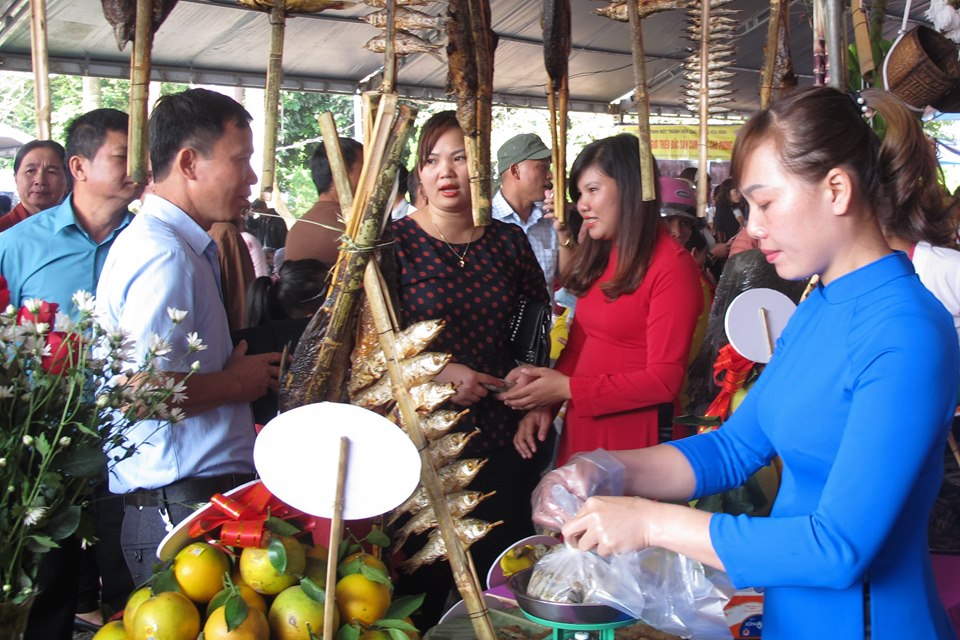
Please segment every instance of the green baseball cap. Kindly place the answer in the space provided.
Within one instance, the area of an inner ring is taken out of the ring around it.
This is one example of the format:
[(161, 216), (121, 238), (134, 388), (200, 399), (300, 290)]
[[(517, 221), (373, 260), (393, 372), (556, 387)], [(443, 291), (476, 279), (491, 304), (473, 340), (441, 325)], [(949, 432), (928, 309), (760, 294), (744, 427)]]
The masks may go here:
[(497, 152), (498, 174), (502, 175), (510, 166), (529, 159), (536, 160), (551, 158), (551, 151), (536, 134), (524, 133), (515, 136), (506, 141)]

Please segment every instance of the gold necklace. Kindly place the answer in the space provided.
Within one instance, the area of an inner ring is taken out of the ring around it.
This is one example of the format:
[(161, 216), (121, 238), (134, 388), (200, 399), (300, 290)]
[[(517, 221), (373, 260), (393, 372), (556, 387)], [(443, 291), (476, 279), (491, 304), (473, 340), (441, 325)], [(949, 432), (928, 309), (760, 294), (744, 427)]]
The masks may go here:
[(473, 240), (472, 238), (473, 234), (473, 229), (471, 229), (471, 235), (462, 254), (458, 253), (447, 239), (436, 222), (435, 218), (431, 215), (431, 220), (435, 228), (441, 239), (456, 257), (460, 268), (464, 268), (466, 258)]

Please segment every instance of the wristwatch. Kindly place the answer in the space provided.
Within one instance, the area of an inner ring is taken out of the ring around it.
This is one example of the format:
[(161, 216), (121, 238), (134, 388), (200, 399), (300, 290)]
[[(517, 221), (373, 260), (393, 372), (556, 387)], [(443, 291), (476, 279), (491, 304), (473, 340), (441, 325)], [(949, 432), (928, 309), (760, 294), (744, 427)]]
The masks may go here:
[(570, 248), (576, 245), (576, 243), (572, 236), (570, 236), (566, 240), (559, 243), (559, 246), (565, 248)]

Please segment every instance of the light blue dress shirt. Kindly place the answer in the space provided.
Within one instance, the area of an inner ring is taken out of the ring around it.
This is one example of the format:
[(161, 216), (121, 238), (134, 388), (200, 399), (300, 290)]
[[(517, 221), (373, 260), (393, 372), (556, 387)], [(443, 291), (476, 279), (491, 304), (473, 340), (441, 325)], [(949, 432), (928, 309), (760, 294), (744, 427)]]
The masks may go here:
[(494, 197), (491, 203), (491, 214), (494, 219), (520, 226), (527, 236), (537, 260), (543, 271), (550, 300), (553, 300), (553, 285), (557, 276), (558, 264), (558, 242), (556, 233), (551, 219), (545, 219), (541, 203), (534, 203), (529, 217), (525, 223), (513, 209), (499, 190)]
[(11, 296), (11, 304), (18, 307), (27, 299), (35, 298), (57, 303), (63, 313), (76, 317), (77, 311), (71, 298), (79, 289), (94, 293), (109, 251), (118, 235), (132, 220), (132, 215), (127, 213), (117, 228), (100, 243), (94, 242), (83, 228), (77, 223), (72, 205), (72, 195), (59, 205), (31, 216), (0, 234), (0, 274), (6, 278)]
[[(193, 360), (200, 363), (199, 373), (221, 372), (233, 351), (226, 315), (220, 293), (220, 278), (216, 245), (209, 235), (181, 209), (156, 195), (148, 195), (142, 209), (114, 245), (101, 276), (97, 293), (97, 309), (107, 327), (123, 327), (136, 342), (136, 357), (142, 361), (152, 334), (171, 337), (172, 350), (163, 368), (170, 371), (187, 372)], [(116, 465), (110, 479), (110, 491), (117, 493), (159, 488), (185, 478), (254, 472), (252, 457), (255, 434), (249, 403), (228, 403), (163, 428), (153, 421), (142, 421), (130, 435), (132, 443), (140, 443), (136, 455)], [(190, 354), (187, 348), (187, 334), (196, 331), (208, 349)], [(170, 307), (189, 312), (180, 324), (174, 325), (167, 311)]]

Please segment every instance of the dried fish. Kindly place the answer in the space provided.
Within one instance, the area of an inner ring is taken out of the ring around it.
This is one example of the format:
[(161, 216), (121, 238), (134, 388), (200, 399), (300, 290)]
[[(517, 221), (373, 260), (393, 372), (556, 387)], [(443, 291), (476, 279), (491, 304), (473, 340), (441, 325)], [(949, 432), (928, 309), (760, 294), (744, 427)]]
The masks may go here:
[[(447, 494), (463, 490), (469, 485), (486, 463), (487, 459), (463, 459), (445, 466), (438, 471), (439, 479), (442, 491)], [(404, 503), (395, 509), (387, 520), (388, 525), (393, 523), (401, 515), (408, 513), (416, 513), (430, 503), (425, 487), (420, 486)]]
[[(708, 97), (712, 100), (715, 98), (719, 98), (733, 95), (734, 91), (727, 88), (715, 88), (711, 86), (708, 89)], [(687, 88), (683, 90), (684, 94), (690, 97), (697, 98), (700, 94), (699, 89)]]
[[(426, 438), (430, 441), (436, 440), (450, 431), (469, 411), (469, 409), (465, 409), (461, 411), (449, 410), (439, 410), (427, 415), (420, 415), (420, 424), (421, 430)], [(406, 431), (406, 427), (404, 424), (399, 412), (399, 408), (395, 407), (388, 417), (393, 422)]]
[[(735, 76), (735, 72), (729, 71), (716, 70), (712, 71), (708, 71), (708, 81), (713, 87), (715, 82), (720, 81), (724, 81)], [(699, 71), (686, 71), (684, 74), (684, 78), (692, 82), (699, 83), (700, 79), (700, 75)]]
[[(446, 557), (447, 553), (445, 543), (438, 530), (432, 531), (425, 546), (407, 560), (400, 564), (400, 569), (409, 574), (424, 566)], [(474, 543), (481, 539), (493, 528), (503, 523), (503, 520), (491, 523), (473, 518), (467, 518), (455, 521), (458, 537), (466, 550)]]
[[(653, 14), (669, 10), (684, 9), (690, 5), (690, 0), (638, 0), (638, 14), (641, 19)], [(629, 22), (627, 2), (625, 1), (611, 2), (609, 6), (592, 9), (595, 14), (620, 22)]]
[[(429, 529), (438, 526), (436, 515), (432, 507), (428, 506), (421, 510), (400, 528), (393, 537), (393, 544), (395, 551), (403, 546), (410, 535), (420, 534)], [(447, 496), (446, 501), (448, 510), (453, 518), (462, 518), (471, 512), (485, 499), (492, 496), (495, 492), (485, 494), (478, 491), (462, 491)]]
[[(442, 29), (445, 21), (443, 17), (433, 15), (420, 11), (406, 8), (402, 6), (396, 6), (394, 17), (394, 23), (397, 29), (407, 30), (430, 29)], [(387, 25), (387, 13), (385, 9), (360, 17), (360, 19), (374, 27), (381, 29), (385, 29)]]
[[(396, 0), (396, 6), (420, 6), (432, 3), (439, 0)], [(375, 8), (385, 8), (388, 0), (363, 0), (363, 3)]]
[(469, 433), (458, 432), (446, 435), (430, 443), (428, 449), (430, 457), (435, 467), (441, 467), (457, 459), (471, 439), (475, 437), (480, 433), (480, 429), (476, 429)]
[[(452, 359), (452, 355), (433, 352), (426, 352), (413, 357), (402, 360), (400, 366), (404, 384), (411, 388), (431, 380)], [(351, 403), (371, 410), (385, 405), (393, 400), (392, 382), (389, 376), (384, 376), (377, 382), (351, 397)]]
[(451, 383), (428, 382), (412, 387), (410, 391), (416, 409), (428, 413), (433, 411), (456, 394), (456, 387)]
[[(348, 391), (353, 394), (379, 379), (386, 372), (386, 358), (379, 344), (375, 329), (372, 326), (372, 317), (365, 313), (360, 318), (360, 336), (352, 357), (353, 366)], [(427, 320), (413, 324), (397, 334), (395, 340), (397, 355), (402, 359), (411, 357), (423, 351), (439, 334), (445, 324), (443, 320)], [(368, 344), (368, 337), (371, 333), (375, 344)], [(368, 331), (367, 324), (368, 316), (371, 324)]]
[[(341, 0), (284, 0), (284, 4), (283, 8), (286, 13), (309, 13), (320, 12), (326, 10), (341, 10), (353, 5), (356, 2)], [(273, 0), (237, 0), (239, 4), (262, 11), (269, 12), (273, 9)]]
[(544, 0), (542, 7), (542, 24), (544, 48), (544, 63), (548, 76), (553, 83), (554, 88), (558, 90), (567, 74), (571, 45), (571, 19), (570, 0)]
[[(102, 9), (105, 17), (114, 30), (115, 37), (120, 50), (124, 49), (126, 43), (134, 40), (136, 16), (136, 2), (132, 0), (102, 0)], [(156, 33), (166, 18), (171, 13), (178, 0), (153, 0), (153, 25), (152, 32)]]
[[(442, 60), (437, 52), (444, 45), (431, 43), (413, 34), (401, 30), (397, 30), (395, 40), (395, 51), (397, 55), (407, 55), (415, 53), (429, 53), (437, 57)], [(375, 53), (384, 53), (386, 48), (386, 38), (383, 34), (369, 40), (363, 47)]]

